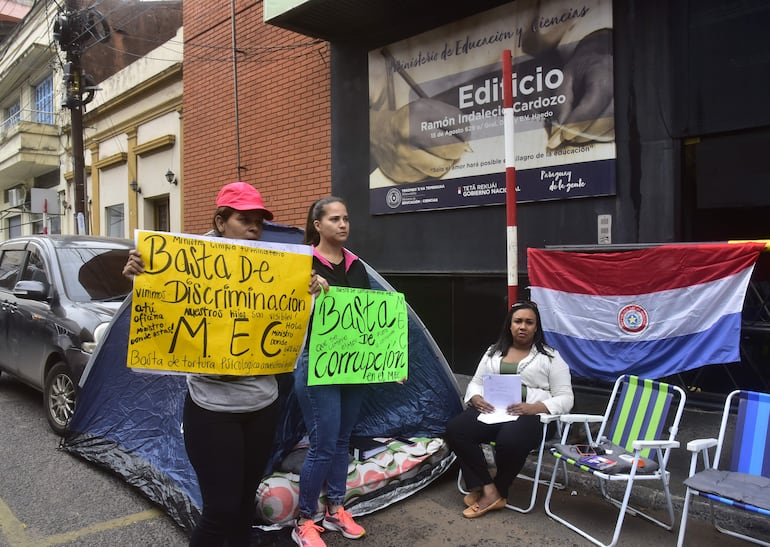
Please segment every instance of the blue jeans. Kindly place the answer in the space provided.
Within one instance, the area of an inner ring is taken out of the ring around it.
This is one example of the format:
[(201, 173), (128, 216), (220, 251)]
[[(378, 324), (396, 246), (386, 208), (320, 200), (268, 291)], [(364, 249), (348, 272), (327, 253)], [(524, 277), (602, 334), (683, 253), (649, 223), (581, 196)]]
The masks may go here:
[(352, 430), (357, 421), (363, 397), (363, 389), (356, 385), (327, 385), (307, 386), (309, 356), (307, 347), (300, 357), (293, 375), (295, 392), (308, 431), (309, 449), (302, 468), (300, 478), (299, 507), (300, 517), (313, 519), (317, 512), (320, 493), (326, 483), (327, 505), (342, 505), (345, 497), (349, 458), (349, 442)]

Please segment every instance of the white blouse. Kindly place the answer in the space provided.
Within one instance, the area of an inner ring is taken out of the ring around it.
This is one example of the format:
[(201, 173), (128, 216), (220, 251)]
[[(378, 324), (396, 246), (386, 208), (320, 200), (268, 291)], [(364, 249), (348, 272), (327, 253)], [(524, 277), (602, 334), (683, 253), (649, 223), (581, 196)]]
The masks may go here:
[[(555, 349), (549, 348), (553, 358), (541, 353), (533, 346), (528, 356), (521, 360), (518, 366), (518, 372), (521, 376), (523, 386), (526, 386), (526, 403), (544, 402), (550, 414), (566, 414), (572, 409), (574, 402), (574, 396), (571, 383), (571, 374), (567, 364)], [(475, 373), (467, 387), (464, 400), (466, 405), (474, 395), (483, 395), (483, 376), (490, 374), (500, 374), (502, 355), (499, 351), (490, 357), (487, 349), (478, 365)]]

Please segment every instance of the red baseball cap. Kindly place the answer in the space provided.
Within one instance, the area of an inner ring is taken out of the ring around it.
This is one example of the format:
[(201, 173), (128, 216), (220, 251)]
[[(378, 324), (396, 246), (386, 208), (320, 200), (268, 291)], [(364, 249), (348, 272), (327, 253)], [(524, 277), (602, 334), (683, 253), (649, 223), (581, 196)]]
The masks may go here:
[(234, 182), (226, 185), (219, 192), (216, 202), (217, 207), (227, 206), (240, 211), (260, 210), (264, 212), (264, 218), (271, 221), (274, 217), (272, 212), (265, 208), (262, 197), (259, 191), (250, 184), (243, 182)]

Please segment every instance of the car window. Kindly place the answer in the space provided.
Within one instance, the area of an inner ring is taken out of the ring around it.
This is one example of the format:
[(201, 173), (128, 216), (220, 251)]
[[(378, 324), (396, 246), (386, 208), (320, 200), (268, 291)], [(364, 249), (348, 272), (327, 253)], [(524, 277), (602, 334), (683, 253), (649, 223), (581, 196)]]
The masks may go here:
[(131, 290), (133, 282), (122, 275), (122, 269), (128, 258), (128, 249), (93, 248), (76, 247), (58, 248), (58, 258), (63, 276), (66, 294), (70, 300), (81, 302), (100, 300), (122, 300)]
[(0, 287), (10, 290), (15, 286), (24, 256), (26, 251), (20, 249), (16, 250), (5, 250), (0, 257)]
[(48, 284), (50, 283), (49, 278), (44, 261), (42, 257), (37, 249), (31, 249), (26, 266), (22, 274), (22, 280), (29, 280), (40, 281)]

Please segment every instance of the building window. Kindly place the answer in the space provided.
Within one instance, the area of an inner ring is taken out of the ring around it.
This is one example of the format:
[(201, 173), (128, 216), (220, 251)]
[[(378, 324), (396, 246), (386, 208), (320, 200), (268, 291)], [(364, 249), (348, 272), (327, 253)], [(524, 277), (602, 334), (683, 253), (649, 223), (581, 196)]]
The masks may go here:
[(53, 78), (51, 74), (35, 87), (35, 121), (39, 123), (54, 124)]
[(158, 199), (152, 202), (154, 214), (154, 230), (159, 231), (170, 231), (169, 199), (167, 198)]
[(7, 117), (4, 123), (4, 130), (15, 126), (19, 124), (20, 120), (20, 103), (18, 99), (17, 101), (10, 105), (7, 110)]
[(32, 234), (61, 234), (61, 217), (57, 214), (46, 214), (30, 213), (30, 222), (32, 226)]
[(30, 213), (30, 222), (32, 226), (32, 234), (43, 234), (47, 233), (43, 215), (39, 213)]
[(61, 234), (61, 225), (62, 215), (53, 214), (48, 216), (49, 229), (48, 234)]
[(22, 236), (21, 225), (21, 215), (16, 215), (8, 218), (8, 222), (7, 226), (8, 230), (9, 238), (13, 238)]
[(112, 237), (125, 237), (124, 218), (124, 204), (119, 204), (108, 207), (105, 208), (106, 231), (106, 235)]

